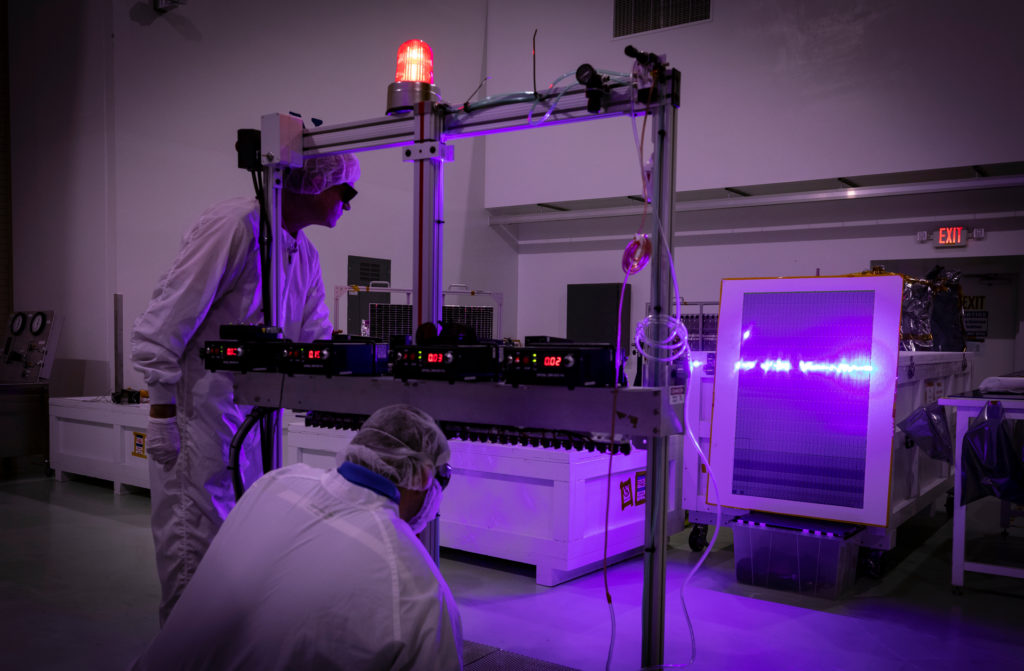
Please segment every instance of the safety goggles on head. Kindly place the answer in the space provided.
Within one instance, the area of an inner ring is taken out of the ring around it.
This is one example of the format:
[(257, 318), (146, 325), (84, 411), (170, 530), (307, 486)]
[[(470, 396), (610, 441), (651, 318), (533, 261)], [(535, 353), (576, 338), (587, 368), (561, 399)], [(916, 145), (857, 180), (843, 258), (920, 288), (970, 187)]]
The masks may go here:
[(435, 478), (441, 486), (442, 490), (446, 488), (451, 478), (453, 469), (449, 463), (446, 463), (437, 468), (435, 475)]
[(353, 198), (357, 195), (358, 191), (347, 182), (339, 183), (340, 199), (343, 204), (348, 205)]

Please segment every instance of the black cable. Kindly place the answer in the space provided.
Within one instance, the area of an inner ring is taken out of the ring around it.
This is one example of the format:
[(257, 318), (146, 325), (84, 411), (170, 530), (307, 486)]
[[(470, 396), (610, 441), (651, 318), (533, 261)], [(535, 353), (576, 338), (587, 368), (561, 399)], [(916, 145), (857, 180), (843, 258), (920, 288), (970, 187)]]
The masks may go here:
[(271, 292), (272, 252), (272, 233), (266, 207), (265, 186), (263, 182), (261, 171), (251, 171), (254, 188), (259, 205), (260, 216), (259, 254), (261, 266), (261, 282), (264, 324), (267, 328), (273, 325), (273, 304)]
[(274, 454), (275, 440), (277, 433), (276, 428), (276, 424), (279, 414), (275, 411), (268, 411), (263, 416), (260, 423), (261, 451), (262, 472), (265, 474), (274, 468)]
[(536, 74), (536, 38), (538, 29), (534, 30), (532, 42), (532, 54), (533, 76), (533, 91), (535, 99), (539, 99), (539, 95), (537, 91)]
[(490, 77), (491, 76), (485, 76), (481, 81), (478, 86), (473, 92), (466, 100), (462, 107), (462, 111), (466, 112), (468, 113), (472, 99)]
[(231, 473), (232, 483), (237, 502), (241, 498), (245, 489), (240, 468), (240, 457), (242, 444), (254, 426), (266, 415), (272, 413), (272, 408), (254, 407), (246, 417), (233, 437), (229, 446), (229, 458), (228, 469)]

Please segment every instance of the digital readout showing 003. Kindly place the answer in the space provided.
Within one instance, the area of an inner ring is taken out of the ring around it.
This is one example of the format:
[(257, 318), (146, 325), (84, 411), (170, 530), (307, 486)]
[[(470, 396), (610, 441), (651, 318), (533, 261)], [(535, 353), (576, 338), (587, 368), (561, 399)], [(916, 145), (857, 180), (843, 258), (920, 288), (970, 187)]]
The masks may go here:
[(427, 363), (443, 363), (444, 357), (442, 353), (427, 352)]

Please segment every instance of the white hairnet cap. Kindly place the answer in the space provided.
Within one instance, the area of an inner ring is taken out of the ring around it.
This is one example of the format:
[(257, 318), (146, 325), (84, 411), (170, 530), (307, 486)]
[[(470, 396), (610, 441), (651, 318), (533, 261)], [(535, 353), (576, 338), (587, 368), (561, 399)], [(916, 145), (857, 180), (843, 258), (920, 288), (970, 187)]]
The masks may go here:
[(360, 167), (357, 157), (347, 154), (315, 156), (306, 159), (302, 168), (290, 168), (285, 171), (283, 187), (290, 192), (304, 194), (318, 194), (333, 186), (343, 183), (353, 184), (360, 178)]
[(437, 423), (428, 414), (413, 406), (400, 404), (387, 406), (376, 411), (365, 421), (351, 442), (351, 446), (342, 458), (365, 467), (389, 479), (399, 486), (411, 490), (424, 490), (429, 487), (438, 467), (448, 462), (450, 453), (447, 440)]

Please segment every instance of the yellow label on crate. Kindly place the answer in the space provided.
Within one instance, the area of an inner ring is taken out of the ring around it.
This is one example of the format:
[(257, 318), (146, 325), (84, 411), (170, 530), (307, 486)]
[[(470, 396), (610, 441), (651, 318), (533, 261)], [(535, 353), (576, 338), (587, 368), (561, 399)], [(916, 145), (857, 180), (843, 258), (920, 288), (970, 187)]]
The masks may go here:
[(620, 482), (621, 499), (622, 503), (622, 509), (624, 510), (629, 506), (633, 504), (632, 489), (632, 483), (631, 479), (627, 479)]
[(133, 442), (131, 454), (133, 456), (145, 459), (146, 455), (145, 446), (146, 448), (146, 433), (133, 432)]

